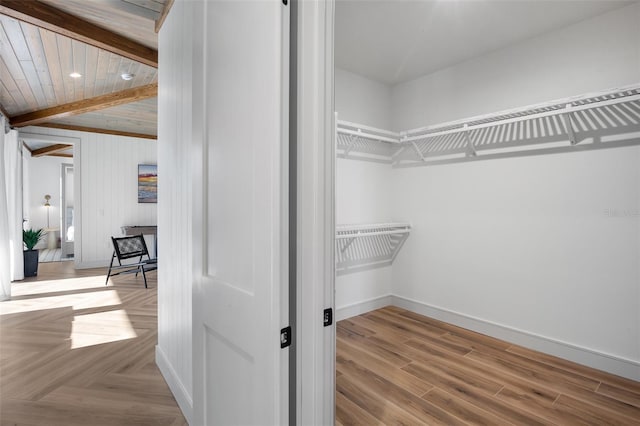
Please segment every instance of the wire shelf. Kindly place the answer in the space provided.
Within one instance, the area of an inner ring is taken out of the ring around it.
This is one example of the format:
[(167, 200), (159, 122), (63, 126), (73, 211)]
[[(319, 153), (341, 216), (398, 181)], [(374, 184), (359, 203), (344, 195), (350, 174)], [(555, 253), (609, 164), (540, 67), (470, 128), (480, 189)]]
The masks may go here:
[(412, 226), (407, 223), (377, 223), (375, 224), (347, 225), (337, 225), (336, 230), (336, 271), (338, 275), (350, 272), (355, 272), (365, 269), (387, 266), (392, 264), (402, 246), (408, 237)]
[(598, 93), (569, 98), (507, 111), (415, 129), (397, 133), (337, 120), (337, 151), (339, 157), (390, 162), (395, 166), (437, 163), (450, 160), (469, 160), (506, 154), (513, 156), (535, 149), (542, 153), (555, 149), (580, 145), (589, 145), (594, 148), (632, 145), (640, 143), (640, 86), (636, 85)]

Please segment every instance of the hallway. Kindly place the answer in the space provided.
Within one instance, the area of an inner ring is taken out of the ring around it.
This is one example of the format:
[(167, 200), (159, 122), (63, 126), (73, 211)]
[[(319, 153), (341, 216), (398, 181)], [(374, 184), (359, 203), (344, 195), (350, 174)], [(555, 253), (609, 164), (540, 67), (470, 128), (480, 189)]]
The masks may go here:
[(12, 300), (0, 304), (0, 425), (183, 425), (187, 424), (168, 387), (155, 364), (155, 346), (157, 342), (157, 282), (155, 273), (148, 274), (149, 288), (145, 289), (141, 277), (126, 275), (112, 278), (108, 286), (104, 286), (105, 268), (74, 271), (72, 262), (40, 263), (38, 277), (12, 283)]

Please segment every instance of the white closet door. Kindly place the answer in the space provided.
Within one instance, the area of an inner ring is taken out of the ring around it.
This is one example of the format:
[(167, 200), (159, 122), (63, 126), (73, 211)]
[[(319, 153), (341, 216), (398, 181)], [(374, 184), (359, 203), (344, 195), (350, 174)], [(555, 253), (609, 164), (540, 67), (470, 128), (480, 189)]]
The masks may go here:
[(194, 180), (194, 324), (194, 425), (271, 425), (287, 423), (287, 394), (288, 349), (280, 348), (280, 329), (285, 326), (288, 315), (287, 235), (288, 99), (288, 40), (289, 8), (281, 0), (217, 1), (196, 2), (194, 18), (194, 168), (194, 175), (202, 178)]

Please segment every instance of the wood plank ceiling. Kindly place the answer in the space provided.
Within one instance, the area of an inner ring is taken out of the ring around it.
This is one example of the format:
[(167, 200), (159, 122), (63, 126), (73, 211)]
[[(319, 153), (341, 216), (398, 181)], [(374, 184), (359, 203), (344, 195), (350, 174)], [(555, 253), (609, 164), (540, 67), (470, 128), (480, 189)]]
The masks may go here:
[[(157, 134), (157, 37), (156, 28), (160, 26), (174, 0), (44, 0), (40, 1), (0, 0), (0, 109), (9, 119), (11, 127), (34, 125), (154, 138)], [(134, 75), (129, 81), (121, 78), (122, 73)], [(72, 73), (81, 74), (79, 78), (70, 77)]]

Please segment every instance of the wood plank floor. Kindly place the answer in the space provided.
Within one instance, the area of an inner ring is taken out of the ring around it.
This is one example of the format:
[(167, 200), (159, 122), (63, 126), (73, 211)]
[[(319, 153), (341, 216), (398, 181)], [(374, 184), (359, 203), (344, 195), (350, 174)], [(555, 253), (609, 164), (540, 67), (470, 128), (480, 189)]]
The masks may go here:
[(157, 339), (157, 300), (156, 273), (148, 274), (149, 288), (145, 290), (142, 278), (126, 275), (112, 278), (108, 286), (104, 285), (106, 269), (74, 270), (71, 261), (39, 264), (39, 276), (12, 284), (12, 300), (0, 303), (0, 425), (93, 425), (186, 425), (185, 419), (154, 362)]
[(456, 425), (460, 424), (517, 425), (640, 425), (640, 383), (530, 350), (428, 318), (396, 307), (388, 307), (337, 322), (336, 425), (402, 424), (407, 425), (432, 424)]
[(62, 257), (62, 250), (59, 248), (56, 249), (40, 249), (39, 252), (39, 260), (38, 258), (39, 263), (57, 262), (64, 261), (72, 261), (74, 256), (68, 257)]

